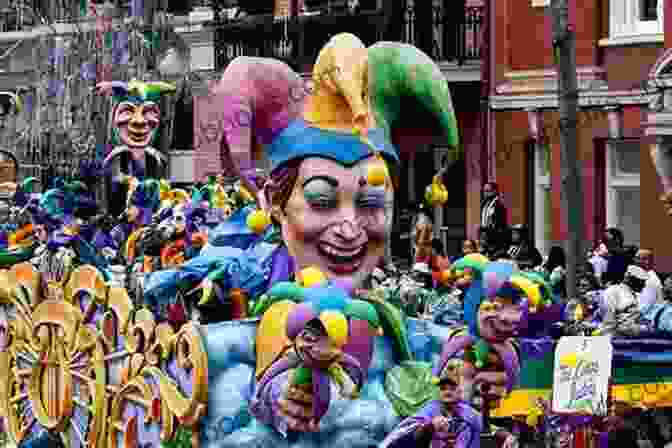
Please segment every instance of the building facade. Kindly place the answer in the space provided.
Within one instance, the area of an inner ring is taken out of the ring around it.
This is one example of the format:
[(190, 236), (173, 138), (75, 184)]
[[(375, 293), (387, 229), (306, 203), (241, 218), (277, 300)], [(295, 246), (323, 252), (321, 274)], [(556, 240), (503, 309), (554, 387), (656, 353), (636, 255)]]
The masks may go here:
[[(663, 99), (666, 86), (663, 75), (668, 66), (672, 17), (672, 3), (661, 0), (598, 0), (589, 2), (570, 1), (570, 21), (576, 33), (576, 55), (579, 92), (578, 152), (582, 168), (586, 247), (596, 241), (606, 227), (618, 227), (624, 231), (626, 243), (655, 249), (659, 270), (672, 270), (672, 240), (664, 237), (669, 220), (659, 199), (662, 188), (650, 157), (651, 146), (664, 134), (663, 126), (651, 126), (653, 105)], [(491, 63), (493, 80), (490, 92), (490, 144), (488, 150), (488, 175), (501, 185), (511, 224), (526, 223), (531, 225), (537, 245), (545, 253), (554, 244), (563, 246), (569, 235), (562, 198), (562, 173), (558, 119), (557, 80), (552, 47), (552, 22), (548, 0), (501, 1), (492, 2)]]

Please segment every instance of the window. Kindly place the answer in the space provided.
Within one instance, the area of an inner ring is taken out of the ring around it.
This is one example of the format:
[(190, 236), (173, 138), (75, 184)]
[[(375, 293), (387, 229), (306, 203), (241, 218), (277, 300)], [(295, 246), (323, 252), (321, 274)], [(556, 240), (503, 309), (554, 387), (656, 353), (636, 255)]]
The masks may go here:
[(657, 21), (658, 14), (657, 11), (659, 2), (662, 6), (662, 0), (640, 0), (640, 21)]
[(640, 245), (640, 157), (641, 145), (639, 140), (610, 141), (607, 145), (606, 158), (607, 156), (606, 172), (607, 226), (620, 228), (624, 233), (626, 244)]
[(609, 10), (610, 10), (609, 38), (627, 37), (659, 34), (663, 33), (663, 0), (610, 0)]
[(538, 250), (545, 256), (547, 255), (549, 250), (552, 239), (552, 206), (551, 191), (550, 160), (550, 149), (547, 143), (534, 143), (534, 165), (533, 169), (534, 185), (534, 240)]

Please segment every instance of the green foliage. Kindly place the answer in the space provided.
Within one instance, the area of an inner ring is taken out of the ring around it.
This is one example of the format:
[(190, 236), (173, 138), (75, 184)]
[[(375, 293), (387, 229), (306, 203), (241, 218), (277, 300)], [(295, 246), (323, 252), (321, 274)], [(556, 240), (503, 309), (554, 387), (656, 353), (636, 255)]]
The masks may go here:
[(191, 430), (181, 426), (179, 426), (176, 431), (174, 439), (167, 441), (161, 443), (161, 448), (192, 448), (192, 432)]

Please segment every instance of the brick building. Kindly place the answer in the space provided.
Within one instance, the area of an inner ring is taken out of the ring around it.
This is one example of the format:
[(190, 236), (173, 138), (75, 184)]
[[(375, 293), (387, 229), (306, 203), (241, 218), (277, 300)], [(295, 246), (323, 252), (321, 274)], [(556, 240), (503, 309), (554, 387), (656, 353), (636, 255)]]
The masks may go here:
[[(588, 2), (570, 1), (570, 21), (576, 31), (579, 96), (578, 151), (582, 164), (586, 244), (596, 240), (606, 226), (615, 226), (624, 230), (626, 243), (655, 249), (659, 270), (672, 270), (672, 240), (662, 237), (670, 223), (659, 200), (662, 189), (649, 155), (652, 143), (669, 144), (657, 138), (668, 132), (663, 114), (656, 120), (650, 105), (657, 102), (668, 108), (665, 75), (670, 69), (672, 34), (672, 2), (660, 0), (598, 0)], [(499, 0), (491, 3), (491, 69), (493, 78), (490, 94), (488, 165), (489, 177), (496, 180), (503, 189), (511, 223), (530, 223), (538, 246), (544, 250), (567, 239), (568, 231), (561, 201), (561, 172), (558, 122), (557, 79), (554, 67), (552, 43), (552, 22), (547, 0)]]

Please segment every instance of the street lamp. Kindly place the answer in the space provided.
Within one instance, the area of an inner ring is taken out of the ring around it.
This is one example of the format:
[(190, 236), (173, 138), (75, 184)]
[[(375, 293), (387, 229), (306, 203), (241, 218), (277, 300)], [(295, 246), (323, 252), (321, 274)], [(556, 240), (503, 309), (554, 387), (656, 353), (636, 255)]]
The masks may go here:
[(605, 107), (607, 113), (608, 125), (608, 134), (610, 139), (621, 139), (623, 136), (623, 110), (621, 106), (617, 105), (612, 105)]

